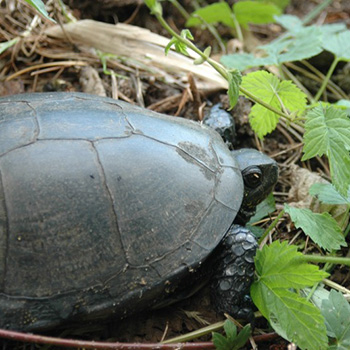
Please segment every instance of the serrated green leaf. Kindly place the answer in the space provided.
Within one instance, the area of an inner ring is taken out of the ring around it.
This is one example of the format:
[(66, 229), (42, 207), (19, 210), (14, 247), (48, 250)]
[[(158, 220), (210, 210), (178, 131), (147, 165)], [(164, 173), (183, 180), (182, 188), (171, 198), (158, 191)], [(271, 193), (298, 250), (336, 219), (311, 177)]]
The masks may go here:
[(298, 33), (303, 28), (303, 24), (300, 18), (298, 17), (293, 15), (283, 14), (279, 16), (275, 16), (275, 21), (279, 24), (284, 28), (292, 33)]
[(310, 195), (315, 196), (322, 202), (328, 204), (341, 205), (346, 204), (350, 204), (350, 189), (348, 192), (348, 196), (346, 197), (342, 196), (334, 187), (332, 184), (320, 183), (315, 183), (310, 187), (309, 191)]
[(249, 324), (248, 324), (243, 327), (243, 328), (239, 333), (235, 339), (234, 342), (234, 350), (236, 350), (240, 349), (245, 345), (249, 338), (251, 334), (251, 328)]
[(202, 25), (201, 17), (206, 23), (212, 24), (221, 23), (229, 27), (233, 28), (235, 27), (230, 6), (225, 2), (218, 2), (213, 4), (203, 7), (197, 10), (192, 13), (190, 18), (187, 20), (186, 25), (188, 27), (198, 26)]
[(251, 329), (249, 325), (247, 325), (240, 331), (237, 336), (237, 328), (235, 324), (230, 320), (226, 320), (224, 324), (224, 328), (226, 335), (226, 337), (216, 332), (212, 332), (212, 339), (215, 346), (217, 350), (238, 350), (245, 344), (249, 337), (251, 332)]
[(295, 61), (309, 58), (319, 54), (322, 50), (322, 32), (318, 26), (310, 26), (308, 27), (299, 27), (297, 31), (281, 37), (264, 46), (260, 46), (261, 49), (265, 50), (268, 54), (278, 65), (282, 63)]
[(321, 104), (309, 111), (306, 117), (304, 140), (305, 145), (303, 149), (304, 155), (301, 160), (305, 160), (317, 156), (327, 155), (329, 159), (332, 181), (336, 188), (343, 196), (347, 195), (350, 184), (350, 158), (349, 154), (350, 146), (350, 120), (344, 111), (337, 109), (332, 106), (323, 106)]
[(262, 281), (273, 288), (292, 288), (299, 289), (305, 287), (312, 286), (329, 275), (323, 271), (320, 271), (317, 266), (306, 263), (302, 258), (303, 255), (297, 251), (297, 247), (293, 245), (288, 245), (287, 242), (274, 241), (270, 246), (263, 247), (265, 248), (257, 251), (255, 261), (256, 271)]
[(347, 114), (349, 117), (350, 115), (350, 100), (340, 99), (342, 100), (338, 100), (334, 105), (336, 108), (340, 108), (344, 110)]
[(236, 104), (238, 100), (239, 94), (239, 88), (242, 81), (242, 76), (239, 70), (230, 70), (228, 76), (228, 82), (229, 84), (228, 93), (230, 104), (230, 109), (232, 109)]
[(237, 328), (235, 324), (230, 320), (226, 320), (224, 323), (224, 328), (226, 335), (227, 338), (231, 340), (235, 338), (237, 335)]
[(253, 300), (263, 315), (270, 323), (276, 332), (286, 339), (295, 343), (303, 350), (326, 350), (328, 345), (328, 340), (326, 334), (326, 329), (323, 316), (321, 315), (320, 310), (305, 299), (286, 289), (282, 288), (272, 288), (267, 284), (254, 282), (251, 289), (251, 295)]
[(295, 342), (301, 349), (322, 350), (327, 348), (327, 343), (326, 330), (323, 317), (318, 309), (308, 301), (292, 291), (306, 285), (311, 286), (318, 282), (327, 276), (326, 272), (318, 270), (317, 266), (306, 263), (301, 253), (297, 253), (297, 247), (289, 245), (285, 242), (274, 241), (270, 246), (264, 246), (262, 250), (258, 251), (255, 258), (256, 270), (258, 276), (258, 280), (254, 282), (251, 288), (251, 296), (255, 304), (261, 312), (269, 321), (277, 333), (289, 340)]
[(56, 21), (51, 18), (46, 10), (45, 5), (41, 0), (25, 0), (28, 4), (35, 8), (38, 12), (46, 18), (50, 20), (51, 21), (56, 23)]
[[(230, 68), (236, 68), (242, 70), (242, 71), (249, 68), (270, 65), (279, 65), (286, 62), (290, 62), (309, 58), (319, 54), (322, 50), (322, 36), (328, 31), (320, 26), (315, 26), (303, 27), (302, 23), (297, 17), (289, 15), (282, 15), (280, 16), (275, 16), (276, 21), (285, 26), (290, 32), (287, 36), (283, 36), (266, 45), (258, 47), (267, 52), (267, 56), (261, 57), (256, 57), (252, 54), (245, 53), (225, 55), (221, 57), (221, 63)], [(339, 29), (340, 27), (335, 28), (328, 28), (329, 31)]]
[(339, 250), (341, 246), (346, 246), (345, 239), (340, 228), (334, 218), (328, 213), (314, 213), (308, 209), (297, 208), (291, 207), (286, 204), (285, 206), (285, 210), (290, 216), (296, 227), (301, 229), (316, 243), (321, 247), (328, 251)]
[(320, 28), (322, 32), (324, 41), (325, 40), (329, 40), (327, 36), (343, 32), (347, 30), (346, 24), (344, 23), (334, 23), (332, 24), (323, 24)]
[(16, 38), (5, 42), (1, 42), (0, 45), (0, 54), (7, 50), (9, 48), (16, 44), (18, 42), (19, 38)]
[(326, 39), (323, 44), (323, 48), (328, 51), (333, 53), (339, 60), (344, 61), (350, 61), (350, 30), (346, 30), (346, 31), (339, 33), (334, 34), (327, 37), (327, 41)]
[(237, 20), (243, 27), (247, 27), (248, 23), (255, 24), (262, 24), (271, 23), (275, 22), (274, 15), (280, 15), (282, 10), (273, 4), (254, 1), (248, 1), (244, 1), (236, 2), (233, 6), (233, 10)]
[(278, 60), (280, 64), (285, 62), (289, 62), (303, 60), (317, 55), (322, 52), (322, 33), (318, 26), (311, 26), (309, 27), (304, 27), (304, 29), (299, 31), (295, 37), (290, 43), (286, 49), (287, 52), (280, 54)]
[[(275, 5), (283, 10), (290, 2), (290, 0), (269, 0), (268, 3), (271, 3)], [(266, 2), (266, 0), (256, 0), (262, 2)]]
[(323, 300), (322, 305), (321, 311), (325, 319), (325, 323), (327, 328), (327, 332), (330, 337), (335, 338), (336, 344), (332, 345), (331, 349), (338, 350), (346, 350), (350, 349), (350, 305), (340, 292), (336, 292), (335, 290), (330, 291), (329, 300)]
[(216, 332), (213, 332), (212, 335), (212, 340), (217, 350), (231, 350), (230, 345), (228, 339), (221, 334)]
[(276, 63), (268, 57), (256, 57), (252, 54), (244, 53), (240, 53), (242, 54), (237, 53), (237, 54), (224, 55), (220, 58), (220, 62), (226, 67), (230, 69), (237, 69), (242, 71), (252, 67), (257, 67), (259, 66), (272, 65)]
[[(263, 139), (265, 135), (272, 132), (276, 127), (279, 121), (279, 115), (260, 105), (255, 104), (251, 109), (249, 116), (250, 124), (252, 128), (259, 138)], [(271, 103), (272, 106), (276, 108), (275, 103), (273, 104)]]
[[(282, 111), (283, 107), (287, 109), (291, 112), (297, 112), (299, 115), (305, 109), (306, 103), (306, 95), (289, 80), (281, 81), (274, 75), (265, 71), (258, 71), (256, 72), (250, 73), (243, 77), (241, 86), (268, 104)], [(260, 105), (256, 104), (253, 107), (249, 116), (251, 125), (256, 134), (261, 138), (274, 130), (279, 120), (279, 116), (273, 112)]]

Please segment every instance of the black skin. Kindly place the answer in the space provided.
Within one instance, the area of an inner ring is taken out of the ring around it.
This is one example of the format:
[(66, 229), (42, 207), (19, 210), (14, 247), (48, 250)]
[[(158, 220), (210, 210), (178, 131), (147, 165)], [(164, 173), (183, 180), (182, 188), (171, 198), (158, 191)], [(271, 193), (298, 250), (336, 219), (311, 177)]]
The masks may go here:
[(231, 114), (224, 110), (221, 103), (218, 103), (211, 108), (209, 113), (206, 114), (203, 119), (203, 123), (208, 126), (212, 128), (218, 132), (230, 150), (233, 148), (233, 144), (236, 136), (235, 125), (234, 120)]
[(249, 220), (252, 215), (254, 215), (257, 204), (263, 201), (272, 190), (278, 178), (278, 171), (277, 164), (270, 158), (254, 150), (248, 150), (233, 151), (234, 155), (238, 161), (241, 170), (244, 183), (244, 196), (241, 208), (233, 224), (228, 231), (220, 245), (209, 260), (209, 264), (214, 264), (214, 272), (211, 278), (211, 291), (213, 303), (219, 313), (227, 313), (239, 319), (253, 320), (253, 313), (252, 304), (249, 295), (250, 287), (254, 279), (254, 257), (258, 246), (254, 236), (249, 230), (243, 227)]

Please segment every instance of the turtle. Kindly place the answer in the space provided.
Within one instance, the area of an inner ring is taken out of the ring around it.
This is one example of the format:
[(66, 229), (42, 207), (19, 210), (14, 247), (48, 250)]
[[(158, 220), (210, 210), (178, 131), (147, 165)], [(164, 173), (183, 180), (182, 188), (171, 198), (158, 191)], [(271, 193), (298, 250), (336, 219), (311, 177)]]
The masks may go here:
[(229, 149), (233, 148), (232, 144), (236, 138), (235, 124), (232, 115), (223, 108), (222, 103), (217, 103), (210, 108), (208, 113), (205, 113), (203, 119), (203, 123), (208, 126), (216, 130), (223, 139)]
[(80, 93), (53, 93), (22, 94), (0, 98), (0, 328), (24, 331), (44, 330), (75, 322), (91, 322), (112, 317), (122, 319), (137, 312), (166, 305), (191, 295), (203, 284), (210, 283), (214, 302), (219, 313), (226, 312), (237, 317), (250, 317), (251, 304), (247, 297), (254, 275), (254, 257), (257, 246), (254, 236), (244, 225), (255, 211), (255, 207), (270, 193), (277, 180), (278, 172), (276, 162), (257, 150), (245, 149), (230, 151), (217, 133), (201, 123), (160, 114), (122, 101)]

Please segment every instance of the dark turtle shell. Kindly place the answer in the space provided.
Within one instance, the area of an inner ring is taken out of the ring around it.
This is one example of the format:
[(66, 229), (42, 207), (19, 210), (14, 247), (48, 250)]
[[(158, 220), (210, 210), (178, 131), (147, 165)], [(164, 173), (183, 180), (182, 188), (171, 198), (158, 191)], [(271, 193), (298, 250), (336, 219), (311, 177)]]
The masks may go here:
[(240, 209), (243, 193), (243, 182), (237, 163), (217, 133), (200, 124), (179, 118), (165, 116), (119, 101), (76, 93), (54, 93), (17, 95), (0, 99), (0, 327), (25, 330), (48, 328), (68, 320), (106, 316), (112, 313), (120, 315), (154, 305), (176, 289), (179, 281), (192, 274), (220, 242)]

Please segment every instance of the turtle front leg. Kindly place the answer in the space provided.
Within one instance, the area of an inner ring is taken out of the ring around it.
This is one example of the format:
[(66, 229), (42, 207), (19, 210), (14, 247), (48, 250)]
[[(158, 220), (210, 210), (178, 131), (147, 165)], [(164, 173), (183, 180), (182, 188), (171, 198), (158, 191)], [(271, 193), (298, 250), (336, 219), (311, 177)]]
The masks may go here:
[(250, 287), (253, 281), (254, 275), (254, 257), (258, 246), (256, 242), (255, 238), (249, 230), (239, 225), (232, 225), (226, 235), (219, 248), (218, 254), (215, 258), (216, 263), (214, 275), (212, 279), (211, 288), (212, 298), (217, 311), (221, 313), (225, 312), (235, 317), (253, 321), (253, 316), (252, 303), (249, 295)]

